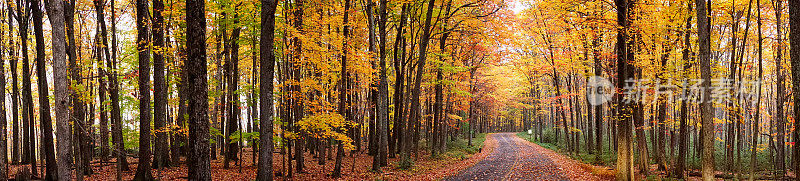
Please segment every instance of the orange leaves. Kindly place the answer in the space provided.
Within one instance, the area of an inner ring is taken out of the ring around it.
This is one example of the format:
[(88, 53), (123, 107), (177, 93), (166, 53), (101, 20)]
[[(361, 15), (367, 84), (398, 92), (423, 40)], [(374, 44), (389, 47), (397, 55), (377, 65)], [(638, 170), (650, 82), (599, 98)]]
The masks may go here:
[[(315, 138), (333, 139), (337, 141), (340, 141), (346, 145), (344, 145), (346, 149), (351, 150), (355, 148), (352, 144), (352, 139), (345, 134), (345, 130), (350, 127), (350, 125), (355, 123), (347, 121), (340, 115), (336, 113), (319, 113), (304, 118), (300, 121), (296, 123), (302, 133), (303, 134)], [(287, 133), (287, 138), (293, 139), (294, 136), (290, 137)]]

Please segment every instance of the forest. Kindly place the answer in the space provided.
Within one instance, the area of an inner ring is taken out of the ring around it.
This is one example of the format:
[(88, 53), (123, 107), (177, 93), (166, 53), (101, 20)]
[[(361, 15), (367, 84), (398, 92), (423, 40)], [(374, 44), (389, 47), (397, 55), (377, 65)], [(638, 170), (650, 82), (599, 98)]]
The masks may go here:
[(0, 0), (0, 156), (0, 180), (623, 180), (800, 180), (800, 150), (794, 145), (800, 138), (800, 89), (800, 0), (240, 0)]

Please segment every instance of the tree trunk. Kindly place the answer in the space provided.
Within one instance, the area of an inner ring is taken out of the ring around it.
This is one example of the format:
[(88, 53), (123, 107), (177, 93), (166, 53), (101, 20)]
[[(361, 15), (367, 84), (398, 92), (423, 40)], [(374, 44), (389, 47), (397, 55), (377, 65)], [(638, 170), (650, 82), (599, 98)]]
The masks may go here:
[(150, 127), (151, 118), (150, 97), (150, 72), (149, 68), (150, 62), (150, 51), (148, 46), (150, 41), (149, 31), (147, 26), (149, 17), (148, 12), (148, 4), (147, 0), (136, 0), (136, 16), (137, 38), (138, 64), (138, 86), (139, 102), (138, 106), (139, 110), (139, 162), (134, 180), (138, 181), (147, 180), (153, 180), (150, 161), (151, 156), (150, 143), (150, 136), (151, 132)]
[(169, 150), (168, 137), (166, 128), (167, 112), (167, 92), (168, 86), (165, 77), (165, 63), (164, 56), (165, 52), (164, 23), (164, 18), (162, 14), (164, 10), (164, 5), (162, 0), (153, 0), (153, 7), (152, 30), (153, 35), (152, 39), (153, 43), (153, 72), (153, 92), (154, 96), (153, 101), (153, 123), (155, 132), (155, 136), (153, 139), (154, 148), (153, 157), (153, 168), (157, 169), (169, 166), (170, 162), (169, 155)]
[[(632, 116), (633, 103), (625, 102), (618, 96), (616, 99), (617, 104), (614, 119), (618, 120), (617, 135), (616, 135), (618, 147), (617, 153), (616, 174), (616, 180), (629, 181), (635, 180), (633, 168), (634, 167), (633, 158), (632, 133), (633, 129), (631, 124)], [(624, 80), (631, 78), (634, 74), (634, 69), (633, 64), (635, 61), (633, 54), (633, 41), (629, 41), (631, 35), (627, 32), (630, 26), (630, 15), (629, 10), (633, 9), (634, 2), (623, 0), (614, 0), (617, 7), (617, 20), (620, 27), (617, 36), (617, 74), (616, 89), (622, 89), (624, 85)]]
[[(295, 37), (291, 40), (294, 42), (294, 47), (293, 58), (295, 62), (292, 65), (292, 73), (294, 81), (299, 82), (302, 78), (302, 71), (301, 73), (303, 58), (303, 42), (299, 37)], [(298, 138), (294, 139), (294, 158), (296, 165), (295, 169), (299, 173), (304, 173), (304, 148), (306, 140), (304, 134), (298, 134)], [(299, 33), (303, 33), (304, 0), (295, 1), (295, 6), (293, 12), (294, 20), (293, 24)], [(304, 116), (304, 110), (303, 106), (305, 100), (299, 96), (295, 97), (293, 95), (292, 106), (293, 123), (299, 122)], [(296, 84), (291, 85), (294, 95), (301, 95), (302, 93), (300, 85)], [(295, 132), (299, 132), (299, 127), (293, 125), (292, 128)]]
[[(790, 28), (790, 33), (789, 37), (790, 41), (790, 52), (792, 79), (793, 101), (793, 117), (796, 118), (800, 117), (800, 94), (797, 93), (800, 92), (800, 1), (796, 0), (789, 0)], [(792, 157), (794, 170), (795, 173), (800, 172), (800, 154), (800, 149), (797, 143), (800, 139), (800, 121), (794, 121), (793, 139), (795, 143)], [(800, 177), (796, 176), (796, 180), (800, 178)]]
[[(275, 14), (277, 3), (275, 0), (261, 0), (261, 31), (260, 36), (261, 40), (260, 49), (260, 87), (259, 102), (260, 110), (259, 115), (260, 119), (260, 135), (270, 135), (260, 138), (258, 169), (257, 176), (257, 180), (262, 181), (272, 180), (273, 176), (272, 160), (273, 146), (273, 141), (272, 137), (273, 133), (273, 91), (274, 67), (275, 63), (274, 46)], [(205, 27), (201, 25), (199, 28)]]
[[(344, 23), (343, 32), (343, 37), (341, 57), (341, 67), (340, 72), (341, 78), (338, 86), (339, 90), (339, 94), (338, 113), (345, 118), (345, 121), (353, 121), (352, 119), (348, 120), (350, 117), (351, 119), (347, 106), (351, 104), (348, 99), (349, 95), (348, 90), (349, 86), (349, 75), (347, 67), (347, 57), (349, 48), (348, 45), (348, 40), (350, 32), (350, 26), (347, 24), (349, 20), (350, 0), (345, 0), (344, 8), (343, 25)], [(336, 158), (334, 168), (332, 175), (333, 178), (341, 178), (342, 174), (342, 161), (344, 156), (344, 152), (343, 143), (339, 142), (338, 141), (336, 151)], [(354, 132), (357, 130), (349, 130)]]
[[(40, 4), (40, 1), (34, 0), (31, 7), (32, 11), (34, 27), (34, 31), (36, 42), (36, 59), (37, 85), (39, 96), (39, 114), (41, 129), (41, 142), (46, 162), (46, 172), (45, 179), (51, 179), (58, 180), (58, 175), (54, 147), (54, 142), (52, 126), (52, 121), (50, 116), (49, 91), (47, 81), (47, 72), (45, 68), (45, 45), (42, 24), (43, 15)], [(64, 53), (64, 49), (65, 42), (63, 42), (63, 28), (62, 31), (62, 43), (60, 44), (60, 53)], [(63, 25), (63, 6), (59, 12), (62, 25)], [(64, 119), (68, 115), (62, 115)], [(63, 112), (66, 113), (66, 108)]]
[[(4, 100), (0, 104), (0, 153), (3, 157), (0, 160), (0, 180), (7, 180), (8, 174), (8, 162), (7, 155), (8, 157), (7, 149), (8, 151), (7, 128), (6, 112), (5, 99), (5, 86), (6, 86), (4, 69), (5, 65), (5, 60), (3, 56), (3, 48), (0, 48), (0, 77), (3, 77), (0, 81), (0, 87), (4, 87), (0, 92), (0, 100)], [(2, 15), (3, 9), (0, 8), (0, 18)], [(4, 31), (0, 30), (0, 34), (6, 34)], [(0, 37), (0, 43), (2, 43), (3, 37)], [(9, 55), (13, 55), (13, 52), (9, 52)], [(11, 14), (10, 9), (9, 10), (8, 14)], [(7, 19), (6, 21), (11, 21), (11, 19)], [(14, 44), (9, 44), (10, 46)], [(9, 35), (12, 33), (8, 33)]]
[[(84, 173), (87, 168), (82, 164), (84, 159), (90, 159), (88, 158), (81, 158), (86, 154), (81, 154), (86, 146), (84, 146), (83, 126), (75, 126), (73, 139), (75, 143), (74, 150), (75, 153), (74, 156), (76, 168), (76, 173), (81, 173), (76, 175), (77, 180), (83, 180)], [(92, 53), (97, 63), (97, 69), (98, 75), (102, 75), (104, 71), (102, 66), (103, 58), (101, 49), (102, 45), (99, 40), (100, 32), (100, 28), (96, 28), (93, 44), (93, 51)], [(98, 99), (100, 103), (105, 102), (105, 97), (106, 87), (104, 82), (102, 78), (97, 78), (98, 85)], [(101, 103), (98, 106), (101, 121), (107, 117)], [(76, 120), (75, 125), (85, 125), (85, 120)], [(95, 8), (97, 8), (99, 1), (95, 1)], [(89, 112), (94, 113), (94, 107), (93, 106)], [(93, 85), (90, 85), (90, 90), (94, 91)], [(70, 73), (78, 73), (77, 71)]]
[[(117, 61), (117, 48), (116, 23), (117, 16), (115, 8), (112, 8), (112, 28), (111, 32), (113, 33), (112, 40), (112, 58), (106, 60), (109, 66), (110, 71), (107, 75), (110, 84), (109, 87), (109, 94), (111, 101), (112, 139), (114, 146), (114, 152), (117, 158), (117, 180), (121, 180), (121, 172), (130, 170), (126, 156), (122, 130), (124, 125), (122, 124), (119, 89), (119, 83), (117, 77), (116, 65)], [(115, 1), (111, 1), (111, 7), (114, 7)], [(104, 24), (104, 20), (99, 23)]]
[(785, 175), (785, 151), (784, 146), (786, 129), (785, 124), (786, 120), (784, 107), (786, 95), (785, 90), (785, 77), (782, 64), (783, 62), (783, 46), (782, 21), (781, 16), (783, 12), (782, 1), (775, 1), (776, 21), (776, 33), (777, 37), (775, 62), (777, 79), (776, 77), (777, 85), (776, 84), (777, 91), (775, 96), (776, 98), (776, 124), (775, 122), (777, 132), (776, 139), (776, 159), (774, 165), (776, 166), (778, 177), (781, 178)]
[[(596, 130), (595, 137), (595, 160), (597, 164), (602, 164), (602, 159), (599, 158), (603, 153), (603, 145), (602, 141), (603, 137), (603, 121), (604, 117), (603, 112), (604, 110), (602, 104), (594, 105), (594, 110), (595, 132)], [(596, 36), (592, 42), (592, 46), (594, 62), (594, 75), (601, 77), (603, 76), (602, 71), (603, 67), (602, 66), (602, 61), (600, 58), (601, 54), (599, 49), (602, 48), (598, 45), (602, 39), (600, 36)]]
[[(210, 124), (214, 127), (220, 135), (225, 130), (218, 126), (222, 124), (223, 116), (225, 113), (224, 108), (226, 104), (225, 101), (224, 90), (224, 80), (222, 77), (224, 67), (222, 65), (227, 50), (223, 50), (222, 42), (227, 43), (226, 33), (222, 32), (224, 28), (218, 28), (215, 34), (216, 42), (215, 46), (216, 54), (215, 61), (214, 61), (217, 68), (213, 78), (218, 83), (215, 85), (214, 92), (220, 95), (214, 98), (214, 110), (210, 119), (211, 123)], [(210, 144), (211, 148), (211, 160), (217, 160), (217, 147), (218, 143)], [(211, 135), (215, 140), (219, 140), (220, 136), (215, 135)], [(221, 17), (217, 15), (215, 21), (222, 21)], [(221, 14), (225, 14), (224, 12)]]
[[(726, 123), (726, 129), (725, 134), (726, 136), (724, 144), (725, 158), (725, 165), (724, 170), (731, 171), (733, 167), (733, 152), (735, 140), (735, 130), (733, 122), (734, 116), (735, 118), (733, 107), (735, 106), (732, 101), (728, 102), (728, 100), (723, 101), (723, 105), (727, 106), (727, 110), (728, 120), (732, 123)], [(735, 60), (736, 58), (737, 42), (737, 38), (736, 34), (739, 28), (739, 17), (740, 12), (736, 10), (735, 5), (732, 5), (731, 16), (731, 28), (732, 33), (730, 43), (731, 41), (731, 46), (729, 59), (729, 69), (728, 80), (735, 80), (736, 72), (736, 64)], [(730, 91), (731, 97), (735, 96), (734, 91)]]
[[(634, 100), (635, 101), (633, 109), (633, 118), (635, 127), (638, 155), (639, 167), (639, 173), (635, 175), (643, 176), (646, 178), (649, 174), (649, 152), (647, 146), (647, 138), (644, 130), (647, 125), (645, 124), (644, 115), (645, 108), (640, 101)], [(633, 74), (636, 79), (641, 79), (641, 68), (634, 68), (634, 65), (631, 65), (627, 68), (631, 68), (635, 69)], [(627, 80), (625, 79), (618, 79), (621, 80)], [(637, 38), (632, 38), (635, 40)], [(655, 142), (655, 140), (652, 141)]]
[[(54, 0), (49, 0), (46, 4), (48, 15), (52, 29), (53, 67), (55, 106), (57, 129), (57, 137), (61, 138), (58, 142), (58, 161), (55, 163), (50, 163), (56, 159), (52, 158), (48, 160), (48, 165), (57, 163), (58, 177), (62, 180), (71, 178), (71, 170), (72, 156), (70, 151), (72, 147), (71, 140), (70, 122), (68, 112), (70, 105), (68, 90), (69, 84), (67, 73), (67, 62), (65, 58), (67, 55), (66, 49), (65, 18), (64, 3)], [(5, 111), (2, 112), (0, 120), (3, 124), (2, 127), (5, 128)], [(3, 142), (0, 147), (5, 148), (5, 130), (1, 133)], [(3, 80), (0, 80), (0, 87), (5, 87)], [(49, 111), (44, 111), (41, 113), (48, 113), (44, 118), (49, 118)], [(46, 97), (46, 78), (41, 82), (45, 83), (45, 95)], [(5, 156), (5, 149), (3, 149), (0, 153)], [(42, 61), (40, 67), (44, 70), (44, 66)], [(4, 96), (0, 96), (0, 100), (5, 100)], [(83, 115), (76, 115), (73, 117), (83, 117)], [(4, 75), (1, 70), (0, 75)], [(4, 104), (0, 103), (3, 108)], [(44, 71), (41, 74), (47, 73)], [(47, 103), (47, 98), (44, 102)], [(43, 126), (48, 126), (44, 123)], [(47, 119), (42, 120), (49, 121)]]
[(22, 70), (23, 68), (23, 79), (22, 83), (23, 87), (22, 94), (23, 92), (23, 121), (24, 127), (22, 164), (30, 164), (31, 172), (35, 177), (37, 170), (35, 156), (35, 143), (33, 117), (33, 101), (31, 87), (31, 77), (28, 50), (28, 33), (30, 14), (30, 4), (26, 2), (17, 1), (18, 12), (17, 21), (19, 24), (19, 30), (21, 42), (23, 61)]
[(405, 110), (403, 101), (405, 92), (403, 84), (405, 81), (405, 62), (402, 58), (398, 57), (398, 53), (406, 53), (399, 51), (403, 37), (404, 31), (404, 27), (406, 22), (408, 5), (403, 3), (396, 35), (395, 38), (393, 55), (395, 72), (395, 81), (394, 88), (395, 92), (394, 97), (394, 126), (392, 130), (392, 138), (396, 143), (396, 150), (392, 150), (392, 155), (399, 153), (404, 160), (403, 156), (407, 156), (407, 152), (405, 142), (406, 137), (404, 130), (406, 130)]
[(707, 6), (706, 0), (696, 0), (698, 23), (698, 38), (699, 52), (698, 57), (700, 64), (701, 78), (704, 80), (701, 85), (702, 87), (706, 87), (702, 93), (701, 97), (705, 98), (701, 103), (701, 122), (703, 130), (702, 131), (702, 176), (703, 180), (709, 181), (714, 179), (714, 137), (715, 124), (713, 121), (714, 112), (711, 101), (709, 101), (711, 94), (711, 90), (707, 88), (710, 87), (712, 75), (711, 76), (710, 55), (710, 21), (708, 16), (710, 9), (710, 2)]
[(231, 135), (238, 131), (240, 109), (239, 108), (238, 77), (239, 77), (238, 73), (239, 45), (238, 41), (240, 34), (241, 27), (237, 26), (238, 23), (238, 13), (234, 12), (234, 23), (235, 28), (234, 28), (228, 43), (226, 43), (230, 57), (226, 63), (225, 67), (226, 69), (228, 87), (227, 109), (228, 113), (226, 126), (228, 137), (225, 138), (226, 152), (224, 163), (224, 167), (228, 169), (230, 161), (238, 161), (239, 159), (237, 156), (239, 147), (239, 143), (233, 140), (229, 140)]
[[(688, 107), (687, 100), (685, 99), (681, 101), (679, 127), (680, 136), (678, 141), (679, 145), (678, 155), (676, 165), (673, 174), (675, 177), (680, 179), (684, 177), (686, 162), (689, 140), (688, 138), (690, 130), (689, 130), (687, 118), (688, 118)], [(691, 69), (690, 56), (691, 48), (690, 33), (688, 33), (691, 29), (691, 15), (686, 19), (685, 32), (687, 33), (683, 33), (684, 38), (682, 55), (684, 78), (688, 77), (692, 74)], [(687, 2), (688, 11), (690, 12), (693, 7), (691, 2)], [(687, 93), (687, 89), (688, 88), (684, 87), (683, 92), (685, 94)]]
[[(19, 112), (19, 95), (17, 71), (18, 68), (17, 63), (17, 57), (11, 56), (10, 60), (10, 66), (12, 82), (12, 93), (11, 97), (12, 107), (12, 134), (11, 163), (16, 164), (20, 162), (20, 133)], [(8, 25), (9, 35), (13, 33), (13, 20), (14, 14), (10, 4), (7, 8), (8, 12)], [(15, 46), (10, 46), (9, 52), (10, 56), (16, 54)], [(9, 36), (9, 41), (9, 45), (15, 45), (14, 38)]]
[(187, 84), (186, 88), (188, 97), (189, 141), (190, 152), (187, 161), (189, 180), (211, 180), (209, 137), (208, 100), (208, 92), (206, 54), (206, 34), (205, 2), (201, 0), (187, 0), (186, 5), (186, 18), (195, 21), (187, 21), (187, 59), (183, 67), (187, 72)]
[[(188, 80), (188, 70), (183, 69), (179, 71), (180, 81), (178, 88), (178, 94), (179, 100), (178, 111), (176, 116), (176, 123), (179, 129), (184, 130), (188, 128), (187, 122), (188, 122), (187, 118), (188, 114), (187, 111), (187, 101), (189, 95), (187, 94)], [(180, 155), (186, 156), (188, 153), (188, 145), (187, 139), (181, 131), (173, 133), (174, 142), (172, 144), (173, 148), (172, 153), (172, 162), (177, 164), (180, 160)], [(186, 55), (186, 49), (182, 49), (179, 51), (181, 55)], [(185, 56), (180, 56), (184, 64), (188, 61)]]
[[(757, 79), (759, 83), (757, 93), (757, 98), (755, 110), (756, 110), (753, 121), (752, 129), (753, 129), (751, 137), (752, 141), (751, 156), (749, 168), (749, 180), (756, 180), (755, 176), (756, 168), (758, 164), (757, 157), (757, 152), (759, 132), (760, 127), (759, 123), (761, 118), (761, 91), (762, 87), (761, 83), (763, 76), (763, 40), (762, 31), (761, 4), (761, 0), (757, 0), (757, 13), (758, 51), (758, 75)], [(797, 77), (794, 74), (793, 77)], [(799, 110), (796, 107), (795, 110)]]

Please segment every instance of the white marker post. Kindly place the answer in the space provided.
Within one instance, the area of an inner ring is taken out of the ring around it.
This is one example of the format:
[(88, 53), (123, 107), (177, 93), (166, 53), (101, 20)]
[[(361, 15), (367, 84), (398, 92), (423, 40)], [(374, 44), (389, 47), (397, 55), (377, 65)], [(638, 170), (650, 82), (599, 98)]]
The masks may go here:
[(529, 130), (527, 130), (528, 135), (529, 133), (529, 140), (533, 141), (532, 140), (532, 131), (530, 128)]

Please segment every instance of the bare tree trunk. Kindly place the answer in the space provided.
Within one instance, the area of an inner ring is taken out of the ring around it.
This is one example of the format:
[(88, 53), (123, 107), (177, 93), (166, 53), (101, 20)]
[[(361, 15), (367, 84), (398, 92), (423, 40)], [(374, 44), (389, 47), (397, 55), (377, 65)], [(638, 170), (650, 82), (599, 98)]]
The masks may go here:
[[(347, 57), (349, 48), (348, 45), (348, 39), (350, 35), (350, 26), (347, 24), (349, 20), (350, 0), (345, 0), (344, 8), (343, 25), (344, 23), (343, 32), (343, 37), (341, 57), (340, 56), (341, 65), (340, 74), (342, 78), (341, 78), (339, 83), (338, 112), (347, 121), (353, 121), (351, 114), (353, 113), (348, 111), (347, 106), (352, 104), (351, 103), (348, 98), (350, 97), (348, 90), (349, 86), (349, 75), (347, 67)], [(337, 142), (336, 154), (336, 158), (334, 168), (332, 175), (333, 178), (341, 178), (342, 174), (342, 161), (344, 156), (344, 152), (343, 143)], [(358, 130), (349, 130), (355, 132)]]
[[(115, 1), (111, 1), (112, 13), (112, 41), (112, 58), (106, 60), (109, 67), (110, 71), (107, 75), (110, 84), (109, 87), (109, 96), (111, 100), (112, 139), (114, 146), (114, 153), (117, 158), (117, 180), (121, 180), (121, 172), (130, 170), (126, 156), (122, 130), (124, 125), (122, 123), (119, 90), (119, 83), (117, 77), (116, 65), (117, 61), (117, 48), (116, 23), (117, 16), (116, 15), (116, 11), (114, 7)], [(103, 25), (104, 22), (100, 21)]]
[[(238, 41), (241, 28), (237, 26), (234, 28), (228, 43), (226, 43), (230, 57), (225, 66), (226, 70), (228, 87), (227, 112), (228, 110), (226, 128), (228, 137), (224, 138), (226, 147), (226, 153), (224, 161), (224, 167), (228, 169), (230, 161), (238, 161), (239, 159), (237, 156), (239, 147), (239, 143), (233, 140), (229, 140), (231, 135), (238, 131), (240, 108), (239, 110), (238, 76), (238, 60), (239, 52), (238, 54), (239, 45)], [(238, 22), (238, 13), (234, 11), (234, 27)]]
[[(275, 66), (274, 43), (275, 15), (277, 1), (273, 0), (261, 0), (261, 31), (260, 36), (261, 40), (260, 49), (260, 87), (259, 102), (260, 110), (259, 114), (260, 118), (260, 135), (273, 135), (273, 94), (274, 64)], [(257, 180), (262, 181), (272, 180), (273, 176), (272, 160), (273, 146), (273, 140), (271, 136), (260, 138)]]
[[(8, 162), (7, 155), (8, 157), (7, 149), (8, 151), (7, 138), (7, 127), (6, 112), (7, 110), (5, 104), (5, 88), (6, 86), (4, 69), (5, 65), (5, 60), (3, 56), (3, 49), (6, 47), (2, 47), (0, 50), (0, 77), (2, 78), (0, 81), (0, 85), (3, 89), (0, 92), (0, 100), (4, 100), (0, 102), (0, 153), (3, 157), (0, 160), (0, 180), (7, 180), (8, 170)], [(2, 17), (3, 10), (4, 9), (0, 8), (0, 17)], [(4, 31), (0, 30), (0, 34), (6, 34)], [(3, 37), (0, 37), (0, 43), (2, 43)], [(11, 21), (11, 19), (6, 19), (5, 21)], [(8, 14), (11, 14), (10, 9), (9, 10)], [(13, 46), (13, 44), (9, 44), (9, 46)], [(9, 52), (10, 56), (13, 52)], [(7, 6), (10, 4), (6, 4)], [(9, 35), (12, 33), (8, 33)]]
[(23, 121), (24, 127), (22, 163), (26, 164), (30, 164), (31, 173), (35, 176), (37, 171), (35, 156), (35, 141), (32, 108), (33, 110), (33, 100), (31, 92), (31, 77), (28, 50), (28, 37), (29, 33), (28, 30), (30, 21), (29, 21), (31, 14), (31, 6), (30, 1), (17, 1), (17, 11), (18, 13), (16, 19), (19, 24), (19, 31), (21, 43), (23, 60), (22, 65), (23, 73), (22, 89), (23, 97)]
[[(295, 37), (291, 40), (294, 42), (294, 47), (293, 58), (295, 62), (292, 65), (292, 78), (296, 81), (300, 81), (302, 77), (301, 68), (302, 70), (303, 52), (303, 42), (299, 37)], [(303, 134), (298, 134), (299, 137), (293, 140), (294, 144), (294, 159), (296, 164), (295, 167), (297, 173), (304, 173), (304, 153), (305, 139)], [(294, 2), (293, 12), (294, 20), (293, 25), (301, 35), (303, 32), (304, 0), (299, 0)], [(291, 113), (292, 113), (293, 122), (299, 122), (304, 116), (304, 109), (303, 107), (305, 99), (298, 97), (293, 97)], [(297, 95), (301, 94), (301, 88), (298, 84), (293, 84), (291, 90)], [(299, 132), (299, 128), (293, 124), (292, 129)]]
[[(598, 164), (602, 163), (602, 159), (599, 158), (603, 153), (603, 145), (602, 141), (603, 137), (603, 121), (604, 117), (603, 112), (604, 110), (602, 104), (597, 104), (599, 105), (594, 105), (594, 110), (595, 132), (596, 130), (595, 139), (595, 150), (596, 148), (595, 156), (595, 160)], [(600, 57), (600, 48), (599, 44), (602, 39), (600, 36), (596, 36), (592, 42), (592, 46), (594, 62), (594, 75), (602, 77), (603, 76), (602, 69), (603, 69), (602, 64)]]
[(755, 174), (756, 168), (758, 164), (757, 157), (757, 152), (759, 132), (760, 127), (759, 123), (761, 118), (761, 92), (762, 86), (761, 82), (763, 77), (763, 42), (762, 29), (761, 6), (761, 0), (757, 0), (757, 22), (758, 30), (757, 28), (758, 36), (758, 80), (756, 108), (754, 109), (756, 110), (753, 121), (753, 129), (751, 137), (752, 141), (751, 156), (749, 168), (749, 181), (755, 180)]
[[(632, 133), (633, 129), (631, 124), (633, 104), (622, 101), (621, 97), (616, 97), (616, 101), (618, 105), (615, 112), (614, 119), (618, 120), (617, 135), (616, 135), (618, 147), (617, 153), (616, 174), (616, 179), (622, 181), (630, 181), (635, 180), (633, 166), (634, 168), (633, 158)], [(617, 60), (617, 75), (616, 88), (621, 89), (624, 85), (624, 80), (631, 78), (634, 74), (634, 69), (633, 64), (635, 61), (633, 54), (633, 41), (630, 41), (630, 35), (627, 31), (630, 26), (630, 15), (629, 10), (633, 9), (634, 2), (625, 0), (614, 0), (617, 7), (617, 16), (618, 24), (622, 27), (617, 34), (617, 48), (616, 52), (618, 53)]]
[(386, 8), (388, 1), (386, 0), (380, 0), (378, 27), (380, 36), (379, 39), (379, 72), (378, 97), (378, 104), (376, 107), (376, 116), (378, 124), (378, 132), (380, 148), (378, 150), (381, 166), (388, 166), (388, 161), (387, 157), (389, 153), (387, 149), (388, 147), (388, 126), (389, 122), (388, 117), (388, 90), (388, 84), (386, 60), (386, 36), (387, 32), (386, 27), (388, 16)]
[(711, 90), (707, 88), (710, 87), (712, 75), (711, 76), (710, 57), (710, 21), (708, 16), (710, 9), (710, 2), (707, 4), (706, 0), (696, 0), (697, 13), (698, 21), (697, 25), (699, 30), (698, 33), (698, 38), (699, 52), (698, 57), (700, 64), (701, 78), (704, 80), (701, 85), (702, 87), (706, 87), (702, 93), (703, 100), (701, 103), (701, 122), (703, 130), (702, 131), (702, 176), (703, 180), (709, 181), (714, 179), (714, 137), (715, 124), (713, 121), (714, 111), (710, 100)]
[(431, 21), (435, 0), (430, 0), (427, 5), (428, 9), (427, 8), (425, 23), (423, 29), (423, 34), (420, 38), (419, 51), (419, 58), (417, 64), (417, 70), (415, 78), (414, 87), (412, 91), (411, 112), (410, 114), (411, 122), (415, 123), (415, 128), (414, 150), (418, 150), (417, 146), (419, 139), (419, 133), (421, 118), (422, 118), (421, 113), (419, 109), (420, 105), (420, 91), (423, 72), (427, 55), (427, 47), (430, 39), (431, 27)]
[[(790, 41), (790, 52), (792, 79), (792, 89), (794, 93), (793, 96), (793, 117), (797, 118), (800, 117), (800, 94), (797, 93), (800, 92), (800, 1), (796, 0), (789, 0), (790, 28), (790, 33), (789, 37)], [(794, 170), (795, 173), (800, 172), (800, 149), (797, 144), (795, 144), (792, 157)], [(795, 143), (800, 141), (800, 121), (794, 121), (794, 126), (793, 139)], [(800, 176), (795, 176), (795, 180), (799, 180)]]
[[(688, 137), (690, 132), (687, 119), (689, 113), (687, 112), (688, 108), (687, 100), (685, 99), (681, 101), (679, 130), (680, 134), (678, 142), (679, 146), (677, 161), (673, 174), (677, 178), (683, 178), (685, 174), (684, 174), (689, 141)], [(692, 74), (691, 69), (690, 56), (691, 48), (690, 33), (688, 33), (691, 28), (691, 14), (686, 20), (685, 34), (683, 33), (684, 38), (683, 45), (684, 48), (682, 52), (683, 67), (684, 77), (687, 77)], [(691, 2), (687, 3), (689, 13), (693, 7)], [(686, 93), (687, 89), (685, 87), (682, 91)]]
[[(12, 134), (11, 163), (14, 164), (19, 163), (20, 159), (20, 129), (21, 129), (19, 121), (19, 94), (17, 72), (18, 67), (17, 64), (17, 57), (14, 56), (10, 56), (10, 66), (12, 82), (12, 92), (11, 97), (12, 101)], [(8, 15), (8, 19), (7, 19), (9, 34), (13, 34), (13, 26), (14, 14), (10, 2), (7, 7)], [(15, 46), (10, 46), (9, 53), (11, 55), (15, 55), (16, 53)], [(14, 38), (9, 37), (9, 45), (15, 45)]]
[(395, 71), (395, 81), (394, 88), (395, 92), (393, 100), (394, 110), (394, 126), (392, 130), (392, 140), (395, 140), (396, 148), (391, 154), (393, 155), (399, 153), (402, 157), (407, 155), (405, 140), (407, 137), (405, 134), (406, 127), (405, 112), (404, 113), (405, 108), (403, 103), (405, 92), (403, 84), (405, 81), (405, 61), (397, 54), (400, 53), (405, 54), (405, 52), (401, 52), (401, 43), (404, 37), (399, 35), (404, 35), (404, 27), (406, 22), (408, 5), (403, 2), (400, 14), (399, 24), (396, 29), (397, 30), (394, 43), (393, 59), (393, 63)]
[[(60, 138), (58, 142), (58, 161), (55, 163), (50, 163), (55, 160), (54, 155), (49, 155), (48, 164), (57, 164), (57, 177), (53, 178), (71, 179), (71, 165), (72, 161), (71, 150), (71, 134), (69, 121), (68, 109), (70, 105), (68, 90), (69, 84), (67, 73), (67, 63), (65, 59), (67, 55), (65, 46), (67, 46), (65, 30), (64, 10), (63, 3), (57, 0), (49, 0), (46, 4), (48, 15), (52, 29), (53, 67), (55, 106), (57, 129), (57, 136)], [(49, 121), (49, 111), (42, 111), (43, 115), (44, 121)], [(44, 89), (45, 95), (47, 95), (46, 78), (39, 81), (45, 83)], [(37, 64), (43, 69), (38, 69), (39, 71), (44, 70), (44, 61)], [(2, 117), (0, 122), (5, 123), (5, 112), (3, 111)], [(0, 87), (4, 87), (4, 81), (0, 81)], [(49, 104), (46, 98), (44, 101), (45, 105)], [(52, 145), (45, 144), (50, 150)], [(5, 148), (1, 152), (5, 157)], [(0, 100), (4, 100), (4, 96), (0, 96)], [(2, 147), (4, 148), (5, 141), (3, 140)], [(0, 135), (4, 138), (5, 132)], [(49, 126), (49, 124), (41, 124), (44, 126)], [(38, 74), (44, 74), (47, 72), (42, 72)], [(4, 106), (0, 102), (0, 106)], [(84, 115), (76, 115), (81, 117)], [(0, 71), (1, 76), (3, 71)], [(40, 83), (40, 89), (42, 88)]]
[(149, 180), (153, 180), (151, 168), (151, 163), (150, 136), (151, 132), (150, 127), (151, 118), (150, 97), (150, 72), (149, 68), (150, 62), (150, 54), (149, 47), (150, 37), (147, 18), (149, 18), (147, 0), (136, 0), (136, 16), (137, 38), (138, 64), (138, 85), (139, 103), (138, 107), (139, 117), (139, 162), (135, 176), (133, 180), (138, 181)]
[(164, 18), (162, 14), (164, 10), (164, 5), (162, 0), (153, 0), (153, 21), (151, 25), (153, 33), (153, 49), (157, 51), (153, 51), (153, 92), (154, 96), (153, 101), (153, 123), (155, 132), (155, 136), (153, 139), (154, 146), (153, 159), (153, 168), (157, 169), (169, 166), (170, 165), (168, 136), (166, 131), (167, 111), (167, 98), (168, 86), (165, 77), (165, 60), (164, 56), (165, 52), (164, 23)]
[(187, 21), (187, 58), (183, 70), (187, 71), (186, 89), (189, 97), (188, 101), (189, 127), (189, 144), (190, 150), (187, 163), (189, 180), (211, 180), (209, 138), (209, 120), (207, 115), (208, 111), (207, 73), (205, 35), (206, 28), (205, 7), (205, 2), (201, 0), (187, 0), (186, 5), (187, 18), (194, 21)]
[[(50, 109), (48, 88), (46, 71), (45, 66), (45, 45), (42, 24), (43, 15), (40, 4), (40, 1), (34, 0), (31, 6), (33, 18), (34, 30), (36, 45), (36, 61), (37, 83), (37, 88), (39, 95), (39, 114), (41, 130), (41, 145), (43, 148), (43, 154), (46, 161), (46, 172), (45, 179), (47, 180), (51, 179), (58, 180), (57, 169), (54, 147), (54, 142)], [(63, 9), (58, 12), (61, 17), (61, 22), (63, 26)], [(64, 48), (65, 42), (61, 42), (60, 48)], [(61, 53), (63, 53), (64, 49), (60, 49)]]

